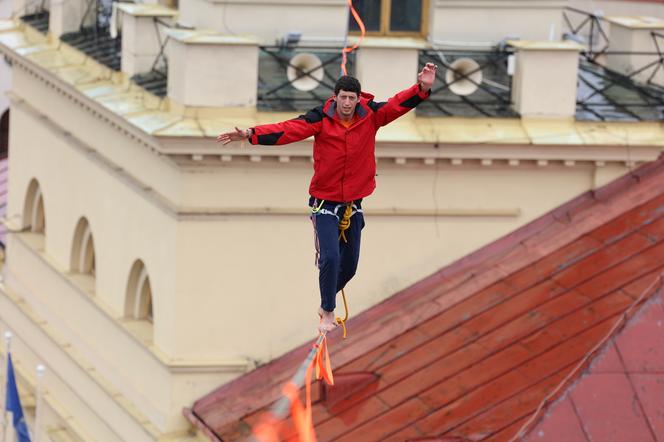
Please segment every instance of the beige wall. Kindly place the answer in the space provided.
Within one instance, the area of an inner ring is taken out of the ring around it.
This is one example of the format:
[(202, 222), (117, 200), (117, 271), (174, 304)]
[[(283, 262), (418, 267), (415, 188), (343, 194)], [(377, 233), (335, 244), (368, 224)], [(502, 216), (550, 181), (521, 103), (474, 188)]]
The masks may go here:
[(664, 18), (664, 4), (654, 1), (636, 1), (614, 0), (569, 0), (569, 6), (589, 12), (600, 12), (607, 16), (610, 15), (649, 16)]
[(518, 37), (524, 40), (548, 40), (552, 27), (554, 32), (554, 39), (558, 40), (562, 33), (562, 8), (569, 3), (565, 0), (483, 0), (479, 1), (447, 0), (432, 0), (431, 22), (430, 35), (433, 40), (440, 40), (462, 42), (492, 42), (496, 43), (507, 37)]
[(179, 4), (179, 22), (203, 29), (210, 29), (233, 35), (249, 34), (261, 38), (267, 44), (273, 44), (289, 32), (296, 31), (302, 32), (304, 37), (343, 39), (347, 26), (346, 0), (318, 0), (314, 2), (298, 0), (182, 0)]
[[(241, 362), (230, 367), (218, 357), (222, 352), (197, 353), (194, 361), (190, 353), (174, 346), (187, 345), (179, 336), (187, 336), (180, 328), (187, 325), (176, 320), (176, 253), (177, 223), (175, 217), (150, 200), (145, 192), (99, 161), (98, 157), (82, 149), (51, 122), (47, 124), (27, 107), (17, 104), (12, 109), (11, 131), (10, 188), (8, 215), (10, 221), (20, 219), (29, 182), (35, 177), (41, 185), (47, 217), (46, 238), (43, 253), (39, 253), (40, 246), (28, 247), (20, 240), (10, 238), (5, 276), (11, 289), (17, 291), (50, 324), (112, 385), (119, 390), (162, 432), (186, 427), (180, 408), (228, 378), (224, 371), (238, 373), (246, 366)], [(122, 323), (129, 270), (136, 259), (143, 259), (149, 273), (154, 299), (154, 348), (137, 338)], [(88, 219), (94, 237), (97, 267), (94, 296), (76, 284), (68, 273), (74, 230), (81, 215)], [(15, 93), (22, 92), (27, 79), (18, 72)], [(126, 160), (125, 167), (138, 160), (141, 147), (134, 145), (137, 155)], [(61, 364), (54, 369), (66, 372), (72, 370)], [(49, 355), (41, 348), (35, 353)], [(106, 139), (108, 148), (116, 144)], [(150, 168), (147, 162), (138, 168)], [(112, 402), (112, 393), (104, 392)], [(114, 141), (121, 145), (122, 136)], [(74, 377), (70, 385), (77, 385)], [(127, 413), (119, 410), (120, 417)]]

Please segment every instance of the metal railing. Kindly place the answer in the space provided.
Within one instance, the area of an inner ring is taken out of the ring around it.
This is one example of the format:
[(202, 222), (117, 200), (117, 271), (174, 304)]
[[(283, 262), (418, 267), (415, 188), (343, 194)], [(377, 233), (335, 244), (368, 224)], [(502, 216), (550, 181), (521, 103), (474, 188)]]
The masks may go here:
[[(664, 116), (664, 85), (656, 82), (657, 73), (664, 72), (664, 54), (661, 49), (664, 35), (654, 31), (650, 32), (653, 50), (634, 51), (616, 50), (612, 49), (608, 22), (601, 14), (590, 13), (573, 8), (566, 8), (563, 13), (564, 20), (568, 27), (568, 33), (564, 34), (564, 38), (576, 41), (585, 47), (580, 56), (579, 77), (577, 92), (577, 119), (588, 120), (630, 120), (634, 121), (653, 120), (661, 120)], [(618, 65), (622, 65), (622, 70), (629, 68), (629, 72), (620, 72), (616, 69)]]
[(594, 60), (600, 55), (606, 52), (609, 46), (609, 37), (607, 31), (607, 24), (602, 14), (590, 13), (572, 7), (568, 7), (563, 10), (563, 19), (568, 28), (568, 33), (564, 34), (563, 38), (576, 37), (572, 39), (587, 47), (583, 54), (587, 59)]
[(112, 5), (112, 0), (88, 0), (86, 8), (77, 31), (64, 34), (60, 37), (61, 40), (75, 47), (100, 63), (116, 71), (120, 70), (121, 54), (121, 36), (112, 36), (110, 32), (111, 27)]
[[(419, 59), (420, 67), (428, 62), (435, 63), (439, 67), (431, 95), (428, 100), (417, 107), (418, 114), (433, 116), (437, 115), (450, 116), (505, 117), (517, 117), (518, 115), (512, 108), (512, 77), (508, 69), (509, 59), (513, 56), (512, 51), (507, 48), (497, 46), (494, 50), (475, 51), (467, 50), (424, 50), (420, 52)], [(460, 72), (455, 68), (455, 62), (465, 58), (472, 59), (478, 66), (473, 69)], [(473, 92), (466, 95), (459, 94), (454, 91), (455, 85), (464, 82)], [(482, 78), (478, 81), (472, 77), (477, 72), (481, 72)], [(456, 75), (448, 75), (451, 70)]]
[[(341, 74), (341, 47), (291, 47), (283, 45), (279, 46), (261, 46), (259, 56), (257, 107), (261, 110), (282, 111), (304, 111), (321, 104), (329, 98), (334, 92), (334, 84)], [(321, 62), (320, 66), (312, 69), (303, 71), (291, 63), (293, 57), (302, 53), (309, 53), (315, 55)], [(310, 90), (300, 90), (292, 85), (302, 77), (310, 77), (319, 82), (316, 87)], [(353, 75), (355, 55), (351, 53), (348, 57), (347, 71), (349, 75)], [(289, 80), (287, 72), (290, 67), (296, 69), (297, 75)], [(323, 69), (322, 80), (315, 78), (315, 71)]]
[(49, 12), (46, 8), (46, 0), (26, 0), (19, 8), (12, 10), (11, 18), (13, 19), (17, 17), (22, 21), (45, 35), (49, 29)]

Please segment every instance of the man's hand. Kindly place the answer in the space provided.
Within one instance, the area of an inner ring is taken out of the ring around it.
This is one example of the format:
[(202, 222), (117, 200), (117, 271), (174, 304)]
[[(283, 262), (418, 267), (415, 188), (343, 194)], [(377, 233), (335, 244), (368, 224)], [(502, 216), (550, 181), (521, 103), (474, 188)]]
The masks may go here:
[(434, 83), (436, 74), (437, 66), (432, 63), (427, 63), (418, 75), (418, 82), (421, 88), (421, 90), (426, 91), (430, 90)]
[(253, 132), (252, 129), (248, 129), (244, 130), (235, 127), (235, 131), (220, 134), (217, 138), (217, 142), (221, 142), (224, 146), (225, 145), (233, 141), (241, 141), (250, 138)]

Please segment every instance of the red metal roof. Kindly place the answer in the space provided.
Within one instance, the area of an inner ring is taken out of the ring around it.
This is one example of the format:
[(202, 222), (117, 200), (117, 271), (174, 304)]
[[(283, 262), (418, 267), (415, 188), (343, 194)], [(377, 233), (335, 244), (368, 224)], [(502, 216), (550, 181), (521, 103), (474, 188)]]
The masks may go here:
[(544, 442), (633, 441), (654, 442), (664, 440), (664, 309), (662, 292), (659, 296), (654, 298), (604, 350), (587, 372), (567, 393), (558, 403), (553, 405), (545, 417), (528, 436), (527, 440)]
[[(664, 160), (660, 159), (601, 189), (583, 195), (509, 235), (442, 270), (354, 318), (349, 324), (350, 338), (342, 342), (337, 335), (329, 342), (338, 385), (327, 392), (322, 388), (315, 397), (314, 420), (319, 440), (361, 441), (382, 440), (511, 440), (543, 405), (564, 391), (590, 360), (588, 354), (613, 333), (621, 318), (635, 314), (635, 304), (652, 296), (661, 286), (658, 279), (664, 268)], [(235, 440), (246, 436), (265, 408), (278, 397), (280, 389), (308, 350), (309, 343), (224, 386), (194, 403), (192, 415), (223, 440)]]

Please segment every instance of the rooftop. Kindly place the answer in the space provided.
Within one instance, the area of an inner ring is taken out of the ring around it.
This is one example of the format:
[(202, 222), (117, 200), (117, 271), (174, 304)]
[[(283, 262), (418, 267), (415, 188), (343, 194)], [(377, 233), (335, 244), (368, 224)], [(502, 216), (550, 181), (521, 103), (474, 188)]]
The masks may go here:
[[(350, 320), (350, 338), (343, 342), (335, 335), (330, 342), (337, 386), (327, 390), (322, 387), (315, 398), (314, 419), (320, 440), (405, 440), (426, 437), (456, 437), (460, 440), (509, 440), (533, 417), (542, 403), (544, 409), (580, 376), (597, 352), (644, 303), (662, 290), (661, 277), (664, 267), (664, 157), (596, 191), (586, 193), (507, 236), (457, 262)], [(195, 402), (190, 417), (224, 440), (234, 440), (248, 433), (266, 407), (279, 396), (280, 388), (307, 351), (309, 343), (224, 386)], [(651, 353), (654, 363), (662, 365), (661, 352)]]

